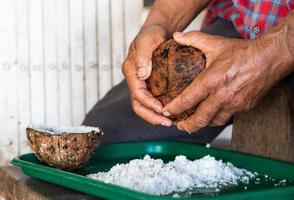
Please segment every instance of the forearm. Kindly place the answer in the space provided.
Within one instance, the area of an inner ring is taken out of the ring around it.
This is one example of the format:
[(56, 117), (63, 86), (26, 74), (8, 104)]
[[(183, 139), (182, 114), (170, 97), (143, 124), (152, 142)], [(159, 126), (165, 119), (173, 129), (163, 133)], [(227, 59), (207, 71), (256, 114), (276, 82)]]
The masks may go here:
[(173, 32), (178, 31), (182, 31), (207, 5), (211, 1), (207, 0), (198, 1), (196, 0), (156, 0), (142, 28), (152, 25), (158, 25), (162, 27), (166, 31), (169, 36), (171, 36)]
[(257, 44), (259, 45), (259, 50), (260, 54), (270, 60), (271, 60), (271, 63), (275, 70), (274, 75), (275, 73), (275, 81), (279, 81), (289, 74), (294, 72), (294, 10), (288, 14), (289, 15), (280, 21), (280, 23), (264, 36), (257, 40)]
[(293, 72), (294, 70), (294, 9), (287, 17), (285, 20), (284, 24), (283, 22), (282, 24), (284, 35), (284, 43), (286, 43), (285, 46), (287, 46), (287, 49), (289, 53), (288, 56), (290, 62), (289, 64), (292, 71), (290, 72)]

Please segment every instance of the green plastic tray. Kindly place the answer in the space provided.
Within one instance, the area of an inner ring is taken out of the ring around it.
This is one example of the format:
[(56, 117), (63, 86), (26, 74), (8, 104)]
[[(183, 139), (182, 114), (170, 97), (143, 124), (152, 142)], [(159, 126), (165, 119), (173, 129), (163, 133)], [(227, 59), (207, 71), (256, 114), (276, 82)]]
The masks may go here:
[(195, 159), (200, 158), (206, 155), (210, 155), (222, 160), (231, 162), (235, 165), (262, 174), (267, 174), (277, 180), (286, 179), (291, 181), (286, 186), (280, 187), (275, 187), (273, 183), (269, 183), (262, 181), (260, 184), (250, 183), (247, 190), (243, 190), (244, 186), (238, 186), (225, 191), (221, 191), (218, 195), (199, 195), (182, 198), (185, 199), (196, 199), (200, 200), (213, 199), (217, 200), (221, 199), (225, 200), (234, 199), (289, 199), (294, 200), (294, 164), (273, 160), (263, 158), (246, 154), (239, 153), (212, 148), (207, 148), (203, 146), (188, 143), (165, 141), (148, 141), (146, 142), (140, 142), (126, 143), (103, 145), (98, 149), (90, 161), (88, 165), (81, 170), (73, 172), (68, 172), (49, 167), (39, 162), (33, 154), (25, 154), (13, 159), (12, 164), (20, 166), (24, 173), (30, 176), (66, 187), (93, 195), (99, 197), (110, 199), (176, 199), (169, 196), (156, 196), (138, 192), (111, 184), (106, 184), (102, 182), (88, 178), (85, 175), (107, 170), (117, 163), (124, 163), (135, 158), (142, 158), (145, 154), (149, 154), (152, 158), (160, 158), (166, 161), (174, 159), (176, 155), (185, 155), (190, 159)]

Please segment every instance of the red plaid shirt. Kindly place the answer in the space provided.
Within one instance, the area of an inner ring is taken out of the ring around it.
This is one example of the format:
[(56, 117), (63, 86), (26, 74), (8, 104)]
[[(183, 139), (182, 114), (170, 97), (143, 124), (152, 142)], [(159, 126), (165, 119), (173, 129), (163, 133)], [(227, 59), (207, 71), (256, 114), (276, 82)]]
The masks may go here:
[(204, 26), (211, 23), (218, 17), (228, 20), (232, 22), (239, 33), (246, 39), (254, 39), (267, 32), (274, 26), (294, 8), (294, 0), (213, 0), (208, 8), (207, 16), (204, 22)]

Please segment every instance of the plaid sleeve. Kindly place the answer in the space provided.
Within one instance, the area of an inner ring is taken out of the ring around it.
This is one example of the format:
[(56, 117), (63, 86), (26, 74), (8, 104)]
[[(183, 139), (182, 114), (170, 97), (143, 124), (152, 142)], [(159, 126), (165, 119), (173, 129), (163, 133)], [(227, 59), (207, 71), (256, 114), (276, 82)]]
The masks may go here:
[(203, 23), (203, 27), (204, 27), (212, 23), (218, 17), (231, 21), (234, 25), (237, 31), (241, 34), (244, 39), (254, 39), (259, 37), (263, 34), (267, 32), (273, 27), (294, 8), (294, 0), (213, 0), (208, 7), (207, 15)]

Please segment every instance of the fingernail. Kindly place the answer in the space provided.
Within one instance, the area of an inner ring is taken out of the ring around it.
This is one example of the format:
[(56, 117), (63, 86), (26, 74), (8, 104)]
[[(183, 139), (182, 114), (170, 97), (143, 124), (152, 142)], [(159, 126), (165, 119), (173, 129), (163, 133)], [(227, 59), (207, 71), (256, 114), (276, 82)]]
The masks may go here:
[(141, 69), (140, 67), (137, 71), (137, 74), (138, 78), (142, 78), (145, 77), (147, 72), (145, 68), (143, 66)]
[(155, 111), (159, 113), (162, 113), (163, 106), (162, 105), (160, 102), (156, 101), (155, 104)]
[(165, 111), (164, 110), (163, 115), (167, 117), (171, 116), (171, 113), (167, 112), (169, 111)]
[(162, 122), (161, 121), (161, 125), (164, 126), (168, 127), (172, 125), (170, 123)]
[(180, 32), (175, 32), (174, 35), (175, 37), (180, 38), (184, 36), (184, 33)]
[(161, 122), (162, 127), (163, 126), (167, 126), (168, 125), (164, 122)]
[(157, 113), (161, 113), (161, 111), (162, 113), (161, 108), (157, 107), (155, 108), (154, 108)]

